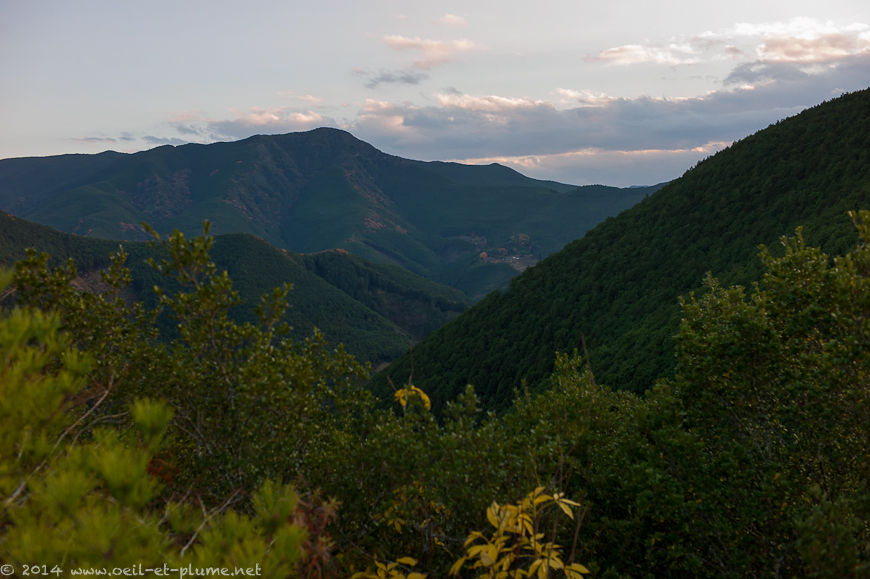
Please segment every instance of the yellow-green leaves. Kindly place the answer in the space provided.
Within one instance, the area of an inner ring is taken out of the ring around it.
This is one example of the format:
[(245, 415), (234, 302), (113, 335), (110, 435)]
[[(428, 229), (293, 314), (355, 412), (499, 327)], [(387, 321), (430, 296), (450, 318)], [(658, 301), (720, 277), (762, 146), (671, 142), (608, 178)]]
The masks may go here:
[(426, 579), (427, 575), (417, 572), (410, 571), (406, 572), (407, 569), (417, 565), (418, 560), (412, 557), (406, 556), (400, 558), (393, 562), (383, 562), (375, 560), (375, 571), (357, 572), (350, 579)]
[(564, 493), (555, 493), (552, 498), (553, 502), (570, 518), (573, 519), (574, 517), (571, 507), (579, 507), (580, 503), (564, 498)]
[(426, 410), (431, 410), (431, 401), (424, 391), (413, 385), (409, 385), (396, 391), (394, 395), (395, 400), (399, 403), (405, 411), (412, 399), (418, 399)]
[(471, 569), (478, 570), (478, 577), (498, 578), (505, 577), (537, 577), (544, 579), (552, 576), (553, 571), (560, 571), (568, 578), (579, 578), (590, 570), (577, 563), (565, 563), (561, 546), (556, 543), (554, 536), (547, 540), (542, 530), (542, 519), (545, 510), (554, 505), (573, 519), (571, 508), (580, 504), (564, 498), (562, 493), (546, 494), (543, 487), (537, 487), (516, 504), (501, 505), (494, 501), (486, 511), (487, 520), (495, 528), (489, 535), (476, 531), (469, 533), (464, 545), (466, 553), (453, 564), (449, 573), (452, 577), (459, 575), (465, 563), (471, 563)]

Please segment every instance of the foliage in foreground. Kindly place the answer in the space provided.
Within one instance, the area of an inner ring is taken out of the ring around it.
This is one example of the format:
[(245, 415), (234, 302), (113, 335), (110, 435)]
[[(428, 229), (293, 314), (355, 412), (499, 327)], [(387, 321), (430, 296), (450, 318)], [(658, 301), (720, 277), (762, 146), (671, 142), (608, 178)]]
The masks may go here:
[[(723, 287), (709, 277), (705, 294), (684, 298), (675, 379), (660, 382), (643, 397), (598, 384), (590, 366), (575, 354), (557, 354), (551, 390), (534, 396), (521, 392), (505, 414), (482, 413), (472, 387), (447, 405), (440, 420), (432, 416), (425, 391), (410, 383), (397, 390), (394, 409), (379, 409), (364, 387), (366, 371), (340, 349), (330, 350), (317, 335), (302, 344), (290, 341), (278, 323), (287, 287), (263, 300), (260, 324), (238, 324), (225, 316), (236, 299), (229, 279), (209, 262), (209, 237), (188, 240), (177, 234), (161, 242), (167, 259), (154, 265), (182, 289), (162, 292), (157, 312), (119, 298), (127, 276), (120, 256), (106, 272), (107, 292), (96, 294), (75, 291), (71, 267), (49, 270), (37, 255), (17, 265), (14, 297), (20, 306), (57, 312), (27, 314), (54, 324), (41, 337), (3, 343), (5, 361), (21, 347), (52, 353), (31, 367), (29, 383), (58, 382), (51, 404), (19, 401), (4, 424), (2, 558), (14, 560), (10, 545), (30, 545), (24, 530), (49, 520), (59, 530), (81, 504), (109, 509), (115, 518), (136, 513), (145, 530), (124, 536), (140, 547), (160, 536), (166, 558), (192, 540), (183, 557), (205, 542), (206, 528), (236, 525), (264, 541), (263, 563), (279, 519), (293, 536), (302, 576), (412, 577), (420, 575), (545, 576), (587, 573), (606, 577), (663, 576), (760, 576), (860, 577), (870, 572), (870, 493), (867, 488), (870, 429), (870, 213), (853, 215), (862, 242), (850, 253), (834, 259), (803, 243), (800, 234), (785, 241), (782, 256), (763, 249), (764, 277), (750, 289)], [(263, 493), (286, 497), (279, 518), (263, 521)], [(100, 460), (130, 461), (129, 477), (113, 476)], [(161, 314), (174, 320), (175, 334), (160, 339), (155, 321)], [(265, 481), (291, 482), (301, 495), (294, 509), (289, 488)], [(17, 374), (5, 374), (3, 383), (16, 384)]]
[(297, 497), (291, 488), (267, 481), (252, 495), (250, 515), (222, 508), (201, 510), (189, 503), (162, 500), (157, 478), (149, 474), (166, 435), (172, 411), (165, 405), (142, 398), (123, 413), (124, 428), (94, 427), (95, 406), (84, 405), (81, 398), (93, 360), (72, 347), (55, 314), (16, 309), (0, 320), (0, 429), (0, 529), (2, 533), (0, 559), (26, 575), (25, 568), (34, 565), (64, 571), (76, 568), (101, 569), (142, 565), (146, 568), (217, 567), (263, 570), (266, 577), (288, 577), (297, 566), (305, 531), (292, 522)]
[(556, 570), (560, 570), (570, 579), (582, 579), (582, 575), (590, 572), (580, 563), (565, 564), (562, 547), (551, 540), (545, 540), (543, 513), (549, 507), (558, 507), (568, 518), (575, 518), (571, 507), (580, 507), (578, 503), (567, 499), (559, 493), (548, 495), (543, 487), (537, 487), (515, 505), (503, 505), (493, 502), (487, 510), (487, 519), (494, 529), (489, 536), (477, 531), (471, 532), (464, 543), (466, 554), (458, 559), (450, 569), (450, 575), (458, 575), (466, 562), (471, 562), (471, 569), (482, 569), (481, 577), (536, 577), (543, 579), (550, 576)]

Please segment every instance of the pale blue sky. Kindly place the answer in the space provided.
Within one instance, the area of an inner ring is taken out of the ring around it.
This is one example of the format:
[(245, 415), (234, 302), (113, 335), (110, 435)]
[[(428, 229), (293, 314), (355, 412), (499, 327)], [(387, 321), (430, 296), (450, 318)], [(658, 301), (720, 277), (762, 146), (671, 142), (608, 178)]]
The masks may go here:
[(577, 0), (422, 2), (390, 0), (242, 1), (0, 0), (0, 158), (113, 150), (132, 152), (163, 144), (203, 143), (331, 126), (342, 128), (386, 152), (414, 159), (505, 163), (528, 175), (571, 183), (646, 184), (675, 178), (701, 158), (777, 120), (829, 98), (870, 85), (870, 3), (865, 0), (715, 1)]

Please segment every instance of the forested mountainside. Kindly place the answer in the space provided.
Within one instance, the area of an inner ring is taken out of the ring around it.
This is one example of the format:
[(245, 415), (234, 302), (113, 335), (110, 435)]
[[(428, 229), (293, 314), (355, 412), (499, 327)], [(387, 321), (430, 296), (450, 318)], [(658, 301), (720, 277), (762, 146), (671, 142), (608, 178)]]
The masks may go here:
[(808, 241), (836, 253), (854, 244), (855, 236), (846, 211), (870, 206), (870, 89), (828, 101), (755, 133), (700, 163), (629, 210), (602, 223), (587, 234), (514, 279), (506, 291), (494, 293), (414, 347), (413, 356), (403, 355), (372, 382), (376, 390), (389, 396), (388, 376), (397, 385), (412, 376), (414, 383), (428, 393), (436, 407), (456, 398), (470, 382), (488, 407), (504, 408), (524, 382), (536, 390), (552, 371), (555, 352), (583, 351), (584, 340), (596, 379), (610, 387), (638, 392), (649, 389), (657, 378), (672, 375), (674, 364), (673, 341), (679, 318), (678, 297), (700, 287), (707, 271), (728, 283), (748, 283), (759, 275), (760, 263), (755, 257), (761, 244), (777, 246), (779, 237), (801, 226)]
[[(343, 343), (358, 359), (378, 364), (390, 360), (408, 349), (409, 345), (464, 310), (469, 303), (461, 292), (438, 284), (394, 266), (370, 263), (341, 251), (302, 255), (280, 250), (249, 234), (229, 234), (215, 237), (211, 253), (218, 267), (227, 271), (242, 302), (233, 312), (234, 319), (252, 322), (261, 296), (286, 283), (293, 283), (291, 306), (281, 320), (293, 327), (291, 335), (297, 339), (308, 338), (317, 327), (334, 346)], [(123, 244), (133, 281), (125, 291), (126, 298), (140, 300), (153, 307), (157, 300), (152, 288), (161, 282), (159, 274), (145, 262), (150, 258), (160, 258), (160, 251), (145, 242), (119, 242), (71, 235), (0, 212), (0, 266), (9, 266), (26, 255), (25, 248), (32, 248), (50, 255), (55, 266), (71, 258), (79, 272), (78, 282), (82, 288), (101, 289), (99, 270), (110, 265), (110, 257)]]
[(0, 210), (82, 236), (132, 240), (145, 239), (140, 223), (146, 222), (164, 234), (176, 228), (191, 236), (199, 233), (203, 218), (212, 222), (214, 233), (250, 233), (288, 251), (308, 253), (341, 247), (370, 261), (396, 264), (425, 277), (459, 288), (473, 299), (503, 285), (519, 271), (565, 245), (608, 216), (615, 215), (653, 192), (657, 187), (619, 188), (596, 185), (580, 187), (532, 179), (500, 165), (478, 166), (408, 160), (385, 154), (341, 130), (324, 128), (302, 133), (252, 137), (241, 141), (203, 145), (166, 146), (134, 154), (71, 155), (0, 160)]

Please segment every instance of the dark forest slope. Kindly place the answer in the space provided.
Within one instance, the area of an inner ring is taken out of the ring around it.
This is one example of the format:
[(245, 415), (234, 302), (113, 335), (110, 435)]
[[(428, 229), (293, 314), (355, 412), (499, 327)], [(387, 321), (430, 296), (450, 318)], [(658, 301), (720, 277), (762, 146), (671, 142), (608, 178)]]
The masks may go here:
[[(370, 263), (342, 252), (314, 255), (300, 255), (277, 249), (260, 239), (247, 234), (228, 234), (215, 237), (211, 254), (218, 267), (226, 269), (244, 303), (234, 312), (238, 319), (252, 320), (260, 296), (287, 282), (292, 283), (294, 288), (289, 295), (290, 306), (284, 320), (294, 328), (293, 335), (298, 339), (310, 336), (315, 326), (323, 332), (330, 344), (344, 343), (349, 351), (363, 360), (379, 363), (389, 360), (406, 351), (410, 343), (420, 339), (425, 332), (441, 325), (466, 308), (467, 304), (461, 292), (437, 284), (398, 268)], [(54, 266), (71, 257), (81, 275), (84, 288), (99, 278), (92, 273), (109, 265), (109, 256), (118, 249), (120, 242), (71, 235), (0, 212), (0, 266), (9, 266), (25, 256), (25, 248), (31, 247), (51, 255)], [(156, 272), (146, 264), (147, 258), (157, 255), (148, 242), (123, 242), (133, 280), (131, 297), (153, 305), (155, 299), (152, 288), (158, 281)]]
[[(470, 382), (491, 407), (502, 407), (510, 402), (513, 392), (526, 379), (532, 388), (551, 372), (555, 351), (581, 350), (584, 337), (597, 380), (614, 387), (642, 391), (673, 370), (672, 338), (678, 326), (678, 297), (699, 286), (708, 270), (727, 283), (745, 283), (760, 273), (756, 255), (759, 244), (775, 245), (780, 237), (803, 225), (807, 241), (836, 253), (855, 243), (854, 231), (846, 215), (848, 209), (870, 207), (870, 89), (815, 106), (742, 140), (701, 163), (636, 206), (605, 222), (515, 279), (505, 293), (496, 292), (416, 346), (413, 353), (415, 383), (429, 393), (436, 405), (454, 397)], [(373, 387), (386, 390), (387, 375), (398, 385), (412, 374), (407, 354), (374, 380)]]

